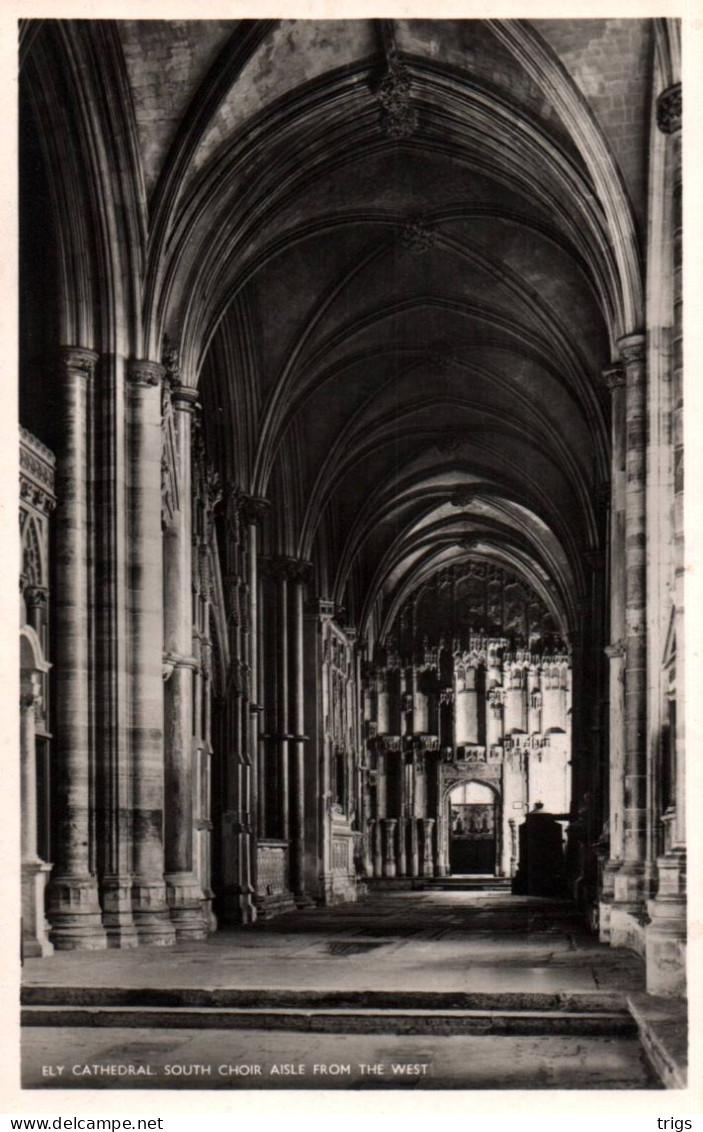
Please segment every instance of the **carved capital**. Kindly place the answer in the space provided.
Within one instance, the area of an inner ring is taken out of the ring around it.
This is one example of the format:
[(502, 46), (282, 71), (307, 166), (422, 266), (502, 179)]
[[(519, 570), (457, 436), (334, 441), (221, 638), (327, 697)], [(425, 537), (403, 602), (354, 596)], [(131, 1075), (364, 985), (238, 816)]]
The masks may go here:
[(642, 332), (638, 332), (624, 336), (618, 340), (618, 346), (623, 362), (626, 367), (644, 362), (646, 354), (646, 337)]
[(606, 656), (611, 660), (626, 657), (626, 646), (622, 639), (605, 647), (604, 651)]
[(46, 587), (31, 585), (24, 590), (24, 599), (28, 609), (45, 608), (48, 602), (49, 591)]
[(127, 379), (133, 386), (146, 388), (160, 386), (164, 376), (164, 367), (159, 363), (147, 360), (130, 359), (127, 368)]
[(612, 393), (619, 389), (624, 388), (626, 383), (626, 374), (624, 365), (621, 363), (615, 363), (614, 365), (604, 368), (602, 372), (602, 376), (607, 389)]
[(262, 497), (258, 497), (247, 495), (241, 495), (240, 504), (242, 515), (244, 522), (250, 525), (260, 525), (269, 512), (270, 506), (270, 501)]
[(657, 100), (656, 110), (658, 127), (664, 134), (673, 135), (682, 129), (682, 90), (681, 83), (677, 83), (666, 89)]
[(87, 378), (93, 375), (99, 355), (95, 351), (80, 347), (61, 347), (59, 354), (59, 365), (62, 376), (67, 377), (81, 376)]
[(279, 580), (284, 580), (288, 582), (306, 582), (309, 578), (312, 566), (310, 562), (282, 555), (273, 557), (269, 561), (269, 568), (273, 577)]

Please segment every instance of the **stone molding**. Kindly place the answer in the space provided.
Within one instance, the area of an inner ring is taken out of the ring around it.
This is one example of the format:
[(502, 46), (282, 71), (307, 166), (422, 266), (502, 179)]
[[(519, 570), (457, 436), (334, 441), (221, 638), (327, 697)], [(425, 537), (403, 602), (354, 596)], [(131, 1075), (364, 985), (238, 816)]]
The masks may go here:
[(617, 344), (624, 364), (626, 366), (638, 363), (644, 362), (646, 357), (646, 335), (641, 332), (635, 332), (619, 339)]
[(656, 110), (658, 127), (665, 135), (672, 135), (680, 131), (682, 127), (682, 88), (680, 82), (669, 87), (660, 94), (657, 100)]
[(170, 397), (174, 407), (181, 411), (195, 412), (198, 402), (199, 392), (197, 388), (181, 385), (171, 384), (170, 393)]

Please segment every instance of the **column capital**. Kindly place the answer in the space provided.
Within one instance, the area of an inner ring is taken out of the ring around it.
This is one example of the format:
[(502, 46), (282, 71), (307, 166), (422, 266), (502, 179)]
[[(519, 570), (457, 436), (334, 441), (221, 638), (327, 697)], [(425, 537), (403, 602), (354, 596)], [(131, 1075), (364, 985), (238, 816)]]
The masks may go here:
[(660, 94), (657, 100), (656, 110), (658, 127), (665, 135), (672, 135), (680, 131), (682, 127), (682, 88), (680, 82), (669, 87)]
[(312, 564), (306, 560), (280, 555), (269, 558), (269, 567), (274, 577), (280, 580), (285, 580), (289, 582), (304, 582), (308, 580), (312, 569)]
[(63, 376), (77, 376), (88, 377), (92, 376), (99, 356), (95, 351), (81, 347), (62, 346), (59, 351), (58, 363)]
[(604, 648), (605, 655), (611, 660), (625, 657), (626, 653), (626, 644), (621, 640), (614, 642)]
[(24, 593), (25, 602), (28, 608), (34, 608), (47, 607), (49, 592), (46, 587), (35, 585), (30, 585), (25, 588)]
[(641, 332), (636, 332), (619, 338), (617, 343), (624, 366), (626, 367), (630, 365), (643, 362), (645, 360), (646, 348), (646, 335)]
[(625, 368), (621, 361), (615, 363), (602, 369), (602, 378), (609, 392), (613, 393), (617, 390), (625, 387), (626, 381), (626, 377)]
[(250, 525), (260, 525), (268, 514), (270, 507), (270, 501), (264, 498), (245, 494), (241, 494), (240, 504), (243, 520)]
[(127, 377), (131, 384), (137, 387), (155, 387), (160, 386), (164, 376), (164, 367), (159, 363), (147, 360), (129, 359), (127, 365)]
[(198, 402), (199, 392), (197, 388), (176, 384), (171, 384), (170, 389), (170, 394), (172, 405), (181, 411), (193, 412)]

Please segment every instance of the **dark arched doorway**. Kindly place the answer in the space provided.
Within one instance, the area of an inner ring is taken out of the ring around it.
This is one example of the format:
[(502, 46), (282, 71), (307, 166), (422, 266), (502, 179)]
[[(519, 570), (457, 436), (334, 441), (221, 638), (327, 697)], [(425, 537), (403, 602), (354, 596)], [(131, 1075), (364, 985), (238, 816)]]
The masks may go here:
[(500, 824), (499, 801), (493, 789), (485, 783), (471, 781), (458, 784), (452, 789), (448, 797), (449, 862), (451, 875), (495, 875)]

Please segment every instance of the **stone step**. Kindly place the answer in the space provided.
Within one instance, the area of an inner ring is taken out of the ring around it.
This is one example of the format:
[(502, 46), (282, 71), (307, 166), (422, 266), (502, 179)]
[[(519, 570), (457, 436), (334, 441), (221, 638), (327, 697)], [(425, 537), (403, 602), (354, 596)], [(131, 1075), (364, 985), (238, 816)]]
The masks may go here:
[(475, 876), (455, 876), (440, 878), (421, 878), (413, 880), (412, 888), (416, 891), (433, 890), (473, 891), (492, 892), (511, 892), (512, 883), (511, 878)]
[(21, 990), (21, 1004), (27, 1007), (129, 1007), (140, 1008), (261, 1009), (374, 1010), (378, 1012), (403, 1010), (468, 1011), (591, 1013), (628, 1013), (625, 994), (615, 991), (480, 991), (476, 992), (409, 990), (337, 990), (212, 987), (135, 987), (46, 985), (25, 985)]
[(20, 1023), (25, 1027), (174, 1029), (267, 1030), (305, 1032), (498, 1036), (523, 1035), (637, 1036), (637, 1025), (627, 1011), (574, 1011), (386, 1009), (352, 1008), (325, 1009), (317, 1008), (226, 1007), (84, 1006), (23, 1006)]

